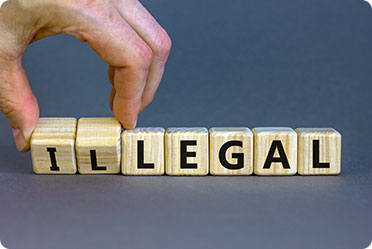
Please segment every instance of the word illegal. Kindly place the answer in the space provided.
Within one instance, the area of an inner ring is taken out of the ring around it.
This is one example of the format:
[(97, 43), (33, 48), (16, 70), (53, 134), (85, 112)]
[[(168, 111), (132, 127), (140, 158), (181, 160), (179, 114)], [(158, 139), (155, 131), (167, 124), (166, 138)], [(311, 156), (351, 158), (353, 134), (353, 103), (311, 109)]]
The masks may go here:
[(339, 174), (341, 170), (341, 134), (332, 128), (299, 128), (295, 129), (283, 127), (258, 127), (251, 130), (246, 127), (212, 128), (208, 129), (195, 127), (191, 128), (138, 128), (122, 131), (120, 124), (115, 118), (82, 118), (78, 121), (74, 118), (41, 118), (31, 137), (31, 150), (34, 172), (38, 174), (75, 174), (78, 170), (79, 174), (114, 174), (121, 173), (125, 175), (184, 175), (233, 175), (291, 175), (298, 173), (302, 175), (332, 175)]

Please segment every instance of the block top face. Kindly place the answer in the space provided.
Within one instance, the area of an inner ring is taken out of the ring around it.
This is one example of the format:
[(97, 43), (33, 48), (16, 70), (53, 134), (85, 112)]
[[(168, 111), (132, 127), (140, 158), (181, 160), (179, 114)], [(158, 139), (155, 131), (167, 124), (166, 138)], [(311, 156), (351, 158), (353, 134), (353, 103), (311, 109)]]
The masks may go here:
[(38, 123), (32, 134), (31, 140), (31, 144), (40, 143), (45, 143), (45, 141), (59, 143), (61, 143), (61, 140), (75, 140), (77, 119), (73, 118), (39, 118)]
[(94, 126), (101, 125), (105, 126), (114, 125), (120, 124), (118, 120), (114, 117), (89, 117), (87, 118), (81, 118), (78, 120), (78, 124), (81, 125), (87, 125)]
[(255, 127), (257, 128), (253, 128), (252, 131), (255, 134), (274, 133), (276, 134), (285, 133), (295, 133), (295, 132), (292, 128), (288, 127)]
[(160, 127), (140, 127), (130, 130), (124, 130), (123, 134), (124, 133), (132, 134), (141, 133), (164, 133), (165, 131), (165, 129)]
[(341, 136), (341, 135), (338, 131), (333, 128), (297, 128), (295, 131), (298, 133), (296, 134), (307, 135), (319, 135), (336, 136)]
[(171, 127), (172, 128), (167, 128), (166, 132), (169, 133), (208, 133), (208, 129), (203, 127)]
[(209, 129), (210, 134), (211, 133), (219, 132), (228, 133), (242, 133), (240, 132), (252, 134), (251, 130), (249, 128), (245, 127), (213, 127)]
[(121, 128), (119, 121), (115, 118), (81, 118), (78, 122), (77, 132), (76, 139), (76, 144), (77, 146), (81, 145), (94, 146), (98, 145), (102, 146), (103, 144), (107, 143), (108, 147), (110, 142), (114, 142), (115, 143), (120, 140)]

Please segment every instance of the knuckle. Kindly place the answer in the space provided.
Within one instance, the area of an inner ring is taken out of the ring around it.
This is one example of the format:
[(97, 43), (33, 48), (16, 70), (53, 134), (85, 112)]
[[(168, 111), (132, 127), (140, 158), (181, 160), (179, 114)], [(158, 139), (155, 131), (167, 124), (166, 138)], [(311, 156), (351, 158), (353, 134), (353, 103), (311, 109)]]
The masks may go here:
[(172, 46), (172, 42), (169, 36), (165, 30), (163, 28), (161, 32), (160, 31), (156, 39), (154, 47), (154, 53), (158, 58), (162, 59), (166, 59), (168, 56), (170, 52)]
[(152, 62), (153, 58), (153, 53), (151, 49), (146, 43), (143, 42), (138, 45), (138, 49), (137, 58), (134, 63), (136, 67), (146, 70), (148, 70)]

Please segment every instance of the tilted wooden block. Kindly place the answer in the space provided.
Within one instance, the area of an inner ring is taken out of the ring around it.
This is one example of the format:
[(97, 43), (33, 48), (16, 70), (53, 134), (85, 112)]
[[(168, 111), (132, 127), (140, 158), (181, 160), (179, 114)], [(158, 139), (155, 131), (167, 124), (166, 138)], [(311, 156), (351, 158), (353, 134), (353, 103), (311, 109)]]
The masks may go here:
[(115, 174), (120, 172), (120, 155), (121, 149), (120, 142), (121, 126), (116, 118), (81, 118), (78, 122), (76, 140), (76, 149), (78, 169), (80, 174)]
[(205, 128), (199, 128), (167, 128), (165, 135), (165, 142), (166, 174), (171, 175), (207, 175), (209, 170), (208, 157), (209, 159), (208, 148), (208, 130)]
[(280, 127), (260, 127), (252, 129), (254, 136), (254, 173), (257, 175), (294, 175), (297, 171), (297, 133), (292, 128)]
[(31, 152), (34, 172), (38, 174), (76, 174), (75, 144), (76, 124), (77, 122), (75, 118), (40, 118), (31, 138)]
[(297, 128), (296, 131), (298, 135), (298, 173), (302, 175), (333, 175), (341, 173), (341, 134), (332, 128)]
[(245, 127), (235, 128), (231, 127), (221, 128), (210, 128), (209, 133), (210, 147), (209, 151), (210, 155), (210, 173), (213, 175), (251, 175), (253, 171), (253, 135), (250, 129)]
[(150, 128), (136, 128), (132, 130), (125, 130), (122, 134), (122, 173), (125, 175), (160, 175), (164, 174), (164, 136), (165, 130), (162, 128)]

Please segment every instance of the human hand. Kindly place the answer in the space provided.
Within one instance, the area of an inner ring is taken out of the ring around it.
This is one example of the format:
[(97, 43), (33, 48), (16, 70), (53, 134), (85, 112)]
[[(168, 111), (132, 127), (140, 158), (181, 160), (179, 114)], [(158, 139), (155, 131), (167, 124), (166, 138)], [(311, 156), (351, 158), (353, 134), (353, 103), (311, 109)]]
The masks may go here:
[(146, 107), (152, 101), (161, 79), (171, 46), (171, 41), (168, 35), (138, 0), (8, 0), (0, 7), (0, 108), (7, 118), (13, 129), (14, 138), (19, 151), (27, 151), (29, 147), (29, 140), (33, 130), (37, 123), (39, 116), (39, 108), (22, 65), (22, 55), (29, 44), (45, 37), (61, 33), (69, 34), (84, 42), (88, 42), (92, 49), (105, 61), (109, 64), (108, 77), (113, 87), (110, 96), (110, 106), (114, 114), (126, 129), (134, 128), (136, 124), (138, 113)]

